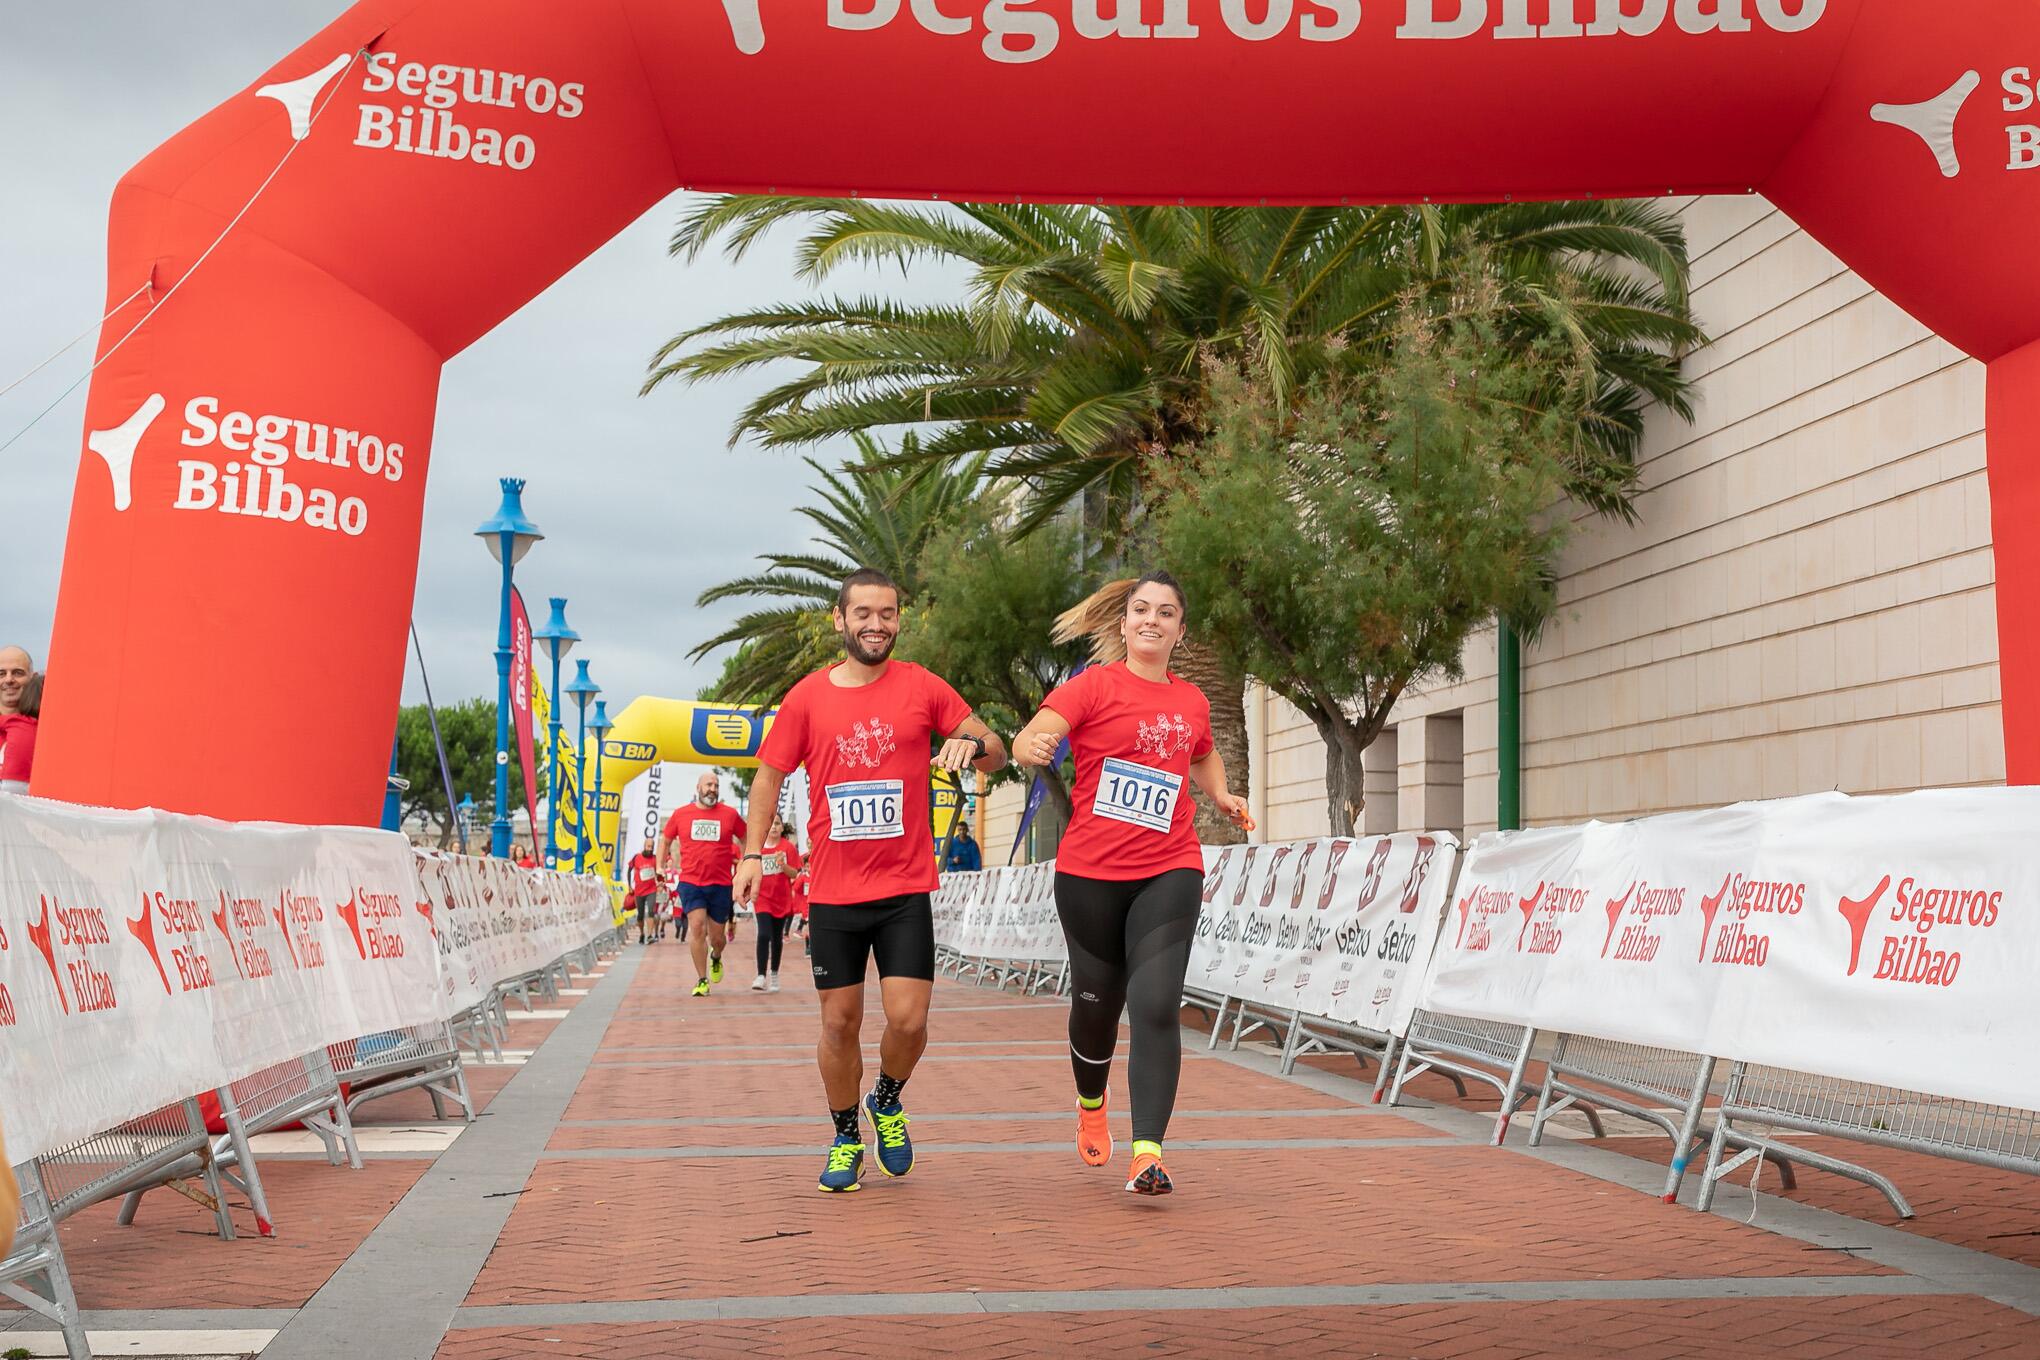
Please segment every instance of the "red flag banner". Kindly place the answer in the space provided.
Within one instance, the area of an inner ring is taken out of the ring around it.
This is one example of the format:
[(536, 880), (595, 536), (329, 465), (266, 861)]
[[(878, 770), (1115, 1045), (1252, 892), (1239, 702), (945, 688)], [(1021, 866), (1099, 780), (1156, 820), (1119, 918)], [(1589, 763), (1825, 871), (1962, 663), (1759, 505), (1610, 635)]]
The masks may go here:
[(537, 810), (537, 778), (534, 754), (534, 731), (532, 702), (533, 670), (533, 633), (521, 594), (513, 587), (511, 596), (512, 616), (512, 666), (510, 692), (518, 751), (523, 774), (532, 843), (536, 847), (536, 838), (542, 827)]

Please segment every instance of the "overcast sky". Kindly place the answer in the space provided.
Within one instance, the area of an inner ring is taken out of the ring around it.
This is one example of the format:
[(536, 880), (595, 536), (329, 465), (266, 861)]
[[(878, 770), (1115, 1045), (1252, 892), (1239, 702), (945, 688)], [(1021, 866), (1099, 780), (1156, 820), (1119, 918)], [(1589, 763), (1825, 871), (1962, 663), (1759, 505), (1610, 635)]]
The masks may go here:
[[(650, 354), (672, 333), (720, 314), (796, 294), (790, 234), (732, 266), (718, 258), (685, 267), (663, 253), (681, 199), (662, 204), (447, 367), (441, 396), (414, 611), (438, 701), (494, 693), (495, 567), (471, 531), (496, 508), (498, 475), (527, 476), (526, 510), (548, 535), (519, 569), (520, 585), (538, 621), (547, 595), (562, 594), (613, 712), (640, 693), (687, 698), (716, 675), (719, 661), (688, 663), (685, 653), (741, 611), (697, 611), (691, 602), (701, 587), (747, 571), (759, 550), (799, 547), (808, 536), (792, 508), (809, 476), (794, 454), (724, 448), (734, 415), (766, 379), (636, 395)], [(0, 0), (0, 388), (94, 322), (103, 309), (105, 220), (118, 177), (164, 139), (239, 89), (347, 7), (333, 0)], [(82, 425), (82, 388), (0, 460), (0, 639), (46, 653)], [(0, 401), (2, 443), (86, 368), (89, 343)], [(421, 697), (414, 663), (406, 675), (406, 701)], [(915, 286), (927, 296), (952, 284), (920, 278)], [(871, 281), (847, 277), (837, 286), (854, 295)]]

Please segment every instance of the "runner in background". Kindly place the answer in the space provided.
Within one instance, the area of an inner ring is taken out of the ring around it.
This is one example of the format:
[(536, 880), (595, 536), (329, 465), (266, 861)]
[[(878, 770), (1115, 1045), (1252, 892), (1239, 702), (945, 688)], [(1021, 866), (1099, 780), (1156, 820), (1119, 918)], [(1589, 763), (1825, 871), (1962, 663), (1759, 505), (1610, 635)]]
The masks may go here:
[(648, 835), (638, 853), (630, 860), (626, 870), (627, 900), (634, 905), (641, 945), (649, 943), (651, 938), (647, 931), (659, 929), (658, 910), (660, 891), (656, 842)]
[(1251, 828), (1246, 801), (1231, 793), (1211, 736), (1209, 700), (1197, 687), (1167, 670), (1171, 653), (1185, 635), (1187, 605), (1181, 587), (1165, 572), (1150, 572), (1132, 584), (1121, 616), (1126, 660), (1089, 668), (1048, 695), (1041, 711), (1014, 742), (1015, 760), (1024, 767), (1046, 767), (1067, 735), (1075, 762), (1072, 820), (1058, 848), (1055, 895), (1070, 954), (1072, 1001), (1068, 1029), (1078, 1101), (1078, 1151), (1088, 1165), (1106, 1165), (1113, 1151), (1106, 1110), (1108, 1080), (1123, 1007), (1132, 1029), (1128, 1065), (1134, 1153), (1126, 1190), (1149, 1195), (1170, 1194), (1173, 1184), (1162, 1162), (1162, 1145), (1178, 1088), (1181, 1060), (1179, 1015), (1184, 978), (1201, 902), (1203, 860), (1184, 780), (1194, 781), (1234, 823)]
[(661, 868), (676, 859), (680, 872), (680, 915), (699, 918), (688, 922), (688, 943), (698, 980), (692, 994), (697, 997), (709, 996), (711, 984), (724, 978), (722, 955), (733, 916), (732, 871), (744, 837), (744, 820), (721, 800), (719, 775), (710, 769), (699, 776), (695, 801), (674, 810), (667, 822), (658, 848)]
[(801, 873), (802, 861), (795, 843), (793, 825), (775, 820), (768, 829), (763, 851), (762, 874), (756, 898), (755, 919), (757, 934), (757, 974), (751, 990), (780, 991), (779, 974), (785, 934), (793, 912), (792, 882)]
[(761, 749), (751, 799), (746, 851), (735, 878), (739, 901), (754, 901), (763, 873), (763, 849), (786, 775), (803, 766), (821, 797), (811, 798), (809, 833), (811, 888), (810, 955), (823, 1016), (818, 1061), (836, 1134), (818, 1188), (827, 1192), (858, 1190), (865, 1152), (858, 1111), (864, 1064), (860, 1042), (867, 960), (876, 956), (886, 1017), (877, 1082), (862, 1103), (877, 1127), (879, 1167), (890, 1177), (908, 1174), (914, 1159), (900, 1094), (925, 1048), (935, 955), (931, 895), (938, 885), (930, 811), (930, 749), (943, 741), (934, 763), (955, 773), (972, 766), (988, 774), (1004, 766), (1004, 747), (950, 685), (921, 667), (890, 659), (900, 628), (899, 590), (884, 573), (862, 568), (843, 581), (832, 619), (845, 644), (846, 660), (801, 679), (789, 692)]

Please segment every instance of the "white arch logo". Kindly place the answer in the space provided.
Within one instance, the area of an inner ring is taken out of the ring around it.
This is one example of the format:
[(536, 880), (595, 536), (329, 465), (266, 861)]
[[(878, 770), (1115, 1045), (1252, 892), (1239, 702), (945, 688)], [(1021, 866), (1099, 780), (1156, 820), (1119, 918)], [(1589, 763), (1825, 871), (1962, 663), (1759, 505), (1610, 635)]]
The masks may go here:
[(1873, 106), (1869, 114), (1874, 121), (1904, 128), (1919, 136), (1933, 154), (1943, 177), (1953, 179), (1962, 172), (1955, 144), (1956, 121), (1969, 98), (1981, 84), (1981, 75), (1972, 69), (1945, 91), (1931, 99), (1913, 104), (1880, 103)]
[(133, 462), (139, 443), (167, 406), (164, 397), (159, 393), (150, 396), (127, 421), (109, 430), (88, 432), (87, 447), (106, 461), (112, 480), (115, 512), (125, 511), (131, 505), (131, 474)]
[(760, 0), (722, 0), (737, 48), (746, 55), (755, 55), (762, 50), (765, 40), (760, 9)]

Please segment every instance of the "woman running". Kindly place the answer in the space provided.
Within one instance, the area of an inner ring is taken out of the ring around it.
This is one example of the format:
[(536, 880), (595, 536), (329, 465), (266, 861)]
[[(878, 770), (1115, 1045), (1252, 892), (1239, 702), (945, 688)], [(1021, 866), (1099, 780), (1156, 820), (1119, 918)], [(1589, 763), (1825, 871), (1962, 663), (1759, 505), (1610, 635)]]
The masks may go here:
[(757, 974), (751, 990), (776, 992), (780, 991), (779, 974), (785, 932), (794, 909), (792, 882), (802, 869), (802, 860), (793, 837), (794, 829), (791, 823), (775, 822), (768, 827), (763, 849), (763, 870), (755, 905), (755, 921), (757, 928)]
[(1122, 1006), (1132, 1027), (1127, 1074), (1132, 1104), (1133, 1158), (1126, 1190), (1151, 1196), (1171, 1193), (1172, 1183), (1162, 1161), (1162, 1143), (1175, 1100), (1181, 1064), (1179, 1017), (1182, 987), (1200, 906), (1203, 863), (1186, 776), (1237, 824), (1249, 825), (1246, 802), (1231, 793), (1211, 736), (1209, 703), (1200, 689), (1168, 671), (1170, 654), (1186, 633), (1186, 602), (1181, 588), (1166, 572), (1139, 577), (1127, 596), (1120, 624), (1126, 659), (1093, 666), (1049, 694), (1041, 711), (1014, 742), (1014, 757), (1022, 766), (1046, 767), (1068, 736), (1075, 761), (1074, 812), (1058, 851), (1055, 896), (1070, 955), (1072, 1002), (1068, 1028), (1079, 1106), (1077, 1147), (1085, 1164), (1106, 1165), (1112, 1151), (1105, 1101)]

